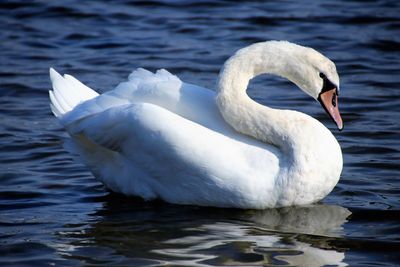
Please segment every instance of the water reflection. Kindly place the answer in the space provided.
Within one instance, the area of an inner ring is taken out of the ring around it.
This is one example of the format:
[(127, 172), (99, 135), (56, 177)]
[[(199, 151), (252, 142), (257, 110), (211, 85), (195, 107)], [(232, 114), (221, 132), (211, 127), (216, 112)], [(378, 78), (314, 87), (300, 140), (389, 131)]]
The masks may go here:
[(251, 216), (251, 220), (269, 229), (280, 231), (325, 236), (341, 236), (343, 228), (342, 226), (351, 213), (348, 209), (340, 206), (319, 204), (309, 206), (303, 207), (293, 207), (277, 209), (273, 209), (257, 212)]
[(343, 234), (342, 227), (351, 212), (344, 207), (319, 204), (306, 207), (298, 207), (257, 211), (248, 211), (229, 209), (204, 208), (187, 206), (178, 206), (157, 202), (144, 202), (140, 200), (121, 197), (110, 194), (104, 203), (104, 207), (92, 215), (92, 221), (82, 229), (82, 225), (76, 226), (67, 225), (58, 235), (63, 241), (68, 240), (68, 250), (59, 249), (59, 253), (69, 259), (83, 259), (91, 264), (100, 266), (127, 265), (143, 266), (166, 265), (200, 266), (215, 265), (224, 265), (313, 266), (333, 265), (345, 266), (344, 259), (345, 255), (344, 251), (331, 245), (331, 240), (340, 238)]

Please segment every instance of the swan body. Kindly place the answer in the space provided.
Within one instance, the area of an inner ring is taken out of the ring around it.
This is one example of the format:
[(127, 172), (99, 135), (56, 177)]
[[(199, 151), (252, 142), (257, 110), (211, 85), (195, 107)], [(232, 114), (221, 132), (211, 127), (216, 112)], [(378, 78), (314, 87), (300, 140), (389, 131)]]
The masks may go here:
[(226, 62), (220, 73), (217, 92), (183, 82), (165, 70), (159, 70), (155, 74), (143, 69), (136, 69), (125, 82), (120, 83), (114, 90), (100, 95), (71, 76), (67, 75), (61, 76), (51, 68), (50, 73), (53, 89), (50, 93), (52, 111), (71, 136), (67, 148), (80, 155), (82, 160), (99, 180), (113, 191), (149, 199), (159, 198), (172, 203), (224, 207), (253, 208), (257, 209), (313, 203), (325, 197), (338, 182), (342, 168), (342, 156), (340, 146), (330, 131), (319, 122), (308, 115), (296, 111), (272, 109), (259, 104), (250, 99), (245, 92), (250, 79), (261, 73), (269, 73), (286, 77), (308, 94), (326, 104), (324, 107), (341, 129), (342, 123), (336, 105), (330, 106), (330, 99), (337, 101), (339, 79), (334, 65), (331, 61), (312, 49), (281, 41), (270, 41), (252, 45), (239, 51)]

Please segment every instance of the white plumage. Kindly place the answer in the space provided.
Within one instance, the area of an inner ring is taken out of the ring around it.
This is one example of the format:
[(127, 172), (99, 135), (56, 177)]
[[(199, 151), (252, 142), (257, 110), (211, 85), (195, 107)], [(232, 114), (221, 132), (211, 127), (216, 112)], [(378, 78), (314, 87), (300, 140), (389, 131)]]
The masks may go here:
[[(172, 203), (225, 207), (261, 208), (311, 203), (320, 199), (330, 192), (339, 179), (342, 163), (340, 148), (332, 134), (319, 122), (304, 114), (292, 111), (275, 110), (259, 105), (248, 98), (245, 91), (249, 79), (258, 74), (268, 72), (269, 67), (280, 68), (269, 63), (276, 54), (284, 67), (305, 51), (318, 59), (323, 56), (311, 49), (284, 42), (264, 42), (241, 50), (226, 63), (221, 73), (217, 96), (212, 90), (185, 83), (165, 70), (160, 70), (155, 73), (142, 69), (135, 70), (126, 82), (122, 82), (113, 90), (100, 95), (71, 76), (67, 75), (61, 76), (51, 68), (50, 73), (53, 89), (50, 93), (52, 111), (71, 136), (70, 149), (77, 153), (98, 179), (113, 191), (150, 199), (159, 198)], [(286, 51), (287, 58), (276, 52), (277, 47)], [(321, 90), (321, 82), (316, 80), (313, 85)], [(290, 74), (281, 70), (279, 74), (291, 78)], [(311, 88), (301, 88), (310, 94)], [(337, 75), (335, 70), (331, 77)], [(295, 54), (300, 49), (302, 53)]]

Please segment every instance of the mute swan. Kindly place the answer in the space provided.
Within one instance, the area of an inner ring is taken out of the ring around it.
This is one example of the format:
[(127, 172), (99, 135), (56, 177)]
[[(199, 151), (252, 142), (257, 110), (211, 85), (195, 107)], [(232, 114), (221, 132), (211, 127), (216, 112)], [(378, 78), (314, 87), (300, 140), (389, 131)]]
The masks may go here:
[(306, 93), (319, 101), (341, 131), (343, 126), (338, 107), (339, 79), (334, 63), (313, 49), (282, 41), (268, 41), (251, 45), (236, 52), (224, 65), (220, 73), (216, 92), (184, 82), (164, 69), (154, 73), (139, 68), (129, 75), (128, 81), (120, 83), (114, 90), (100, 95), (70, 75), (61, 76), (55, 70), (49, 69), (53, 90), (49, 91), (52, 111), (71, 136), (68, 146), (70, 150), (80, 155), (82, 160), (104, 185), (114, 191), (147, 199), (159, 198), (172, 203), (208, 206), (262, 209), (266, 208), (308, 204), (320, 200), (330, 192), (338, 182), (342, 168), (342, 153), (338, 143), (330, 131), (314, 118), (296, 111), (273, 109), (257, 103), (248, 97), (246, 90), (249, 80), (260, 74), (267, 73), (281, 76), (290, 80)]

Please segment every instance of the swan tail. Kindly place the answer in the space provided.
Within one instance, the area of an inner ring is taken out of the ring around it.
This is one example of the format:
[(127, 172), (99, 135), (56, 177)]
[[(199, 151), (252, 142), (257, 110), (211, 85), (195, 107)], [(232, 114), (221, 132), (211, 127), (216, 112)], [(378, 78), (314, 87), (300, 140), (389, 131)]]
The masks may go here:
[(56, 117), (59, 117), (75, 108), (78, 104), (98, 96), (99, 94), (90, 88), (83, 84), (78, 80), (72, 76), (66, 74), (62, 76), (56, 71), (52, 68), (50, 68), (50, 77), (52, 84), (53, 90), (49, 90), (49, 94), (51, 102), (50, 106), (53, 113)]

